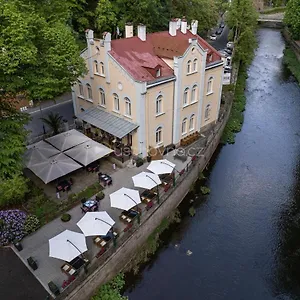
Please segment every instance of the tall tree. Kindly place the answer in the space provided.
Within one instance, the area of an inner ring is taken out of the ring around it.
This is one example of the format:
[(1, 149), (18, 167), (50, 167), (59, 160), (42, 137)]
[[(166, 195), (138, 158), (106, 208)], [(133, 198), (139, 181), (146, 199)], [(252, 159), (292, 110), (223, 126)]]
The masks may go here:
[(85, 64), (83, 60), (79, 55), (79, 49), (75, 41), (74, 35), (71, 29), (66, 23), (69, 22), (71, 14), (68, 3), (64, 1), (56, 0), (49, 1), (47, 0), (0, 0), (0, 47), (2, 50), (0, 53), (0, 85), (3, 90), (16, 93), (23, 90), (27, 91), (29, 99), (47, 99), (55, 97), (57, 95), (70, 89), (70, 85), (81, 75), (85, 72)]
[(299, 40), (300, 38), (300, 0), (289, 0), (287, 5), (285, 14), (284, 19), (285, 24), (287, 24), (290, 29), (292, 36), (295, 40)]

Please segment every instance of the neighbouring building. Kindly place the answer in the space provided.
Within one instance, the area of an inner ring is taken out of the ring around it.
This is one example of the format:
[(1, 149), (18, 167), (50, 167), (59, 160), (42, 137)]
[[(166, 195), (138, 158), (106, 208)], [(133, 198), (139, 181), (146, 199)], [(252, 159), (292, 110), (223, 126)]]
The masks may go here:
[(72, 87), (72, 91), (75, 114), (79, 120), (83, 121), (85, 131), (89, 135), (95, 136), (103, 143), (113, 148), (117, 151), (121, 151), (126, 146), (131, 149), (132, 154), (146, 157), (151, 149), (158, 149), (162, 151), (171, 146), (177, 146), (189, 137), (197, 135), (209, 125), (217, 121), (220, 107), (222, 87), (223, 69), (223, 62), (219, 53), (197, 34), (198, 21), (193, 21), (189, 27), (185, 19), (172, 19), (169, 23), (169, 31), (146, 34), (146, 26), (140, 24), (137, 28), (137, 36), (134, 36), (132, 24), (127, 24), (125, 30), (125, 38), (111, 40), (111, 33), (103, 33), (103, 39), (95, 39), (92, 30), (86, 30), (87, 48), (81, 54), (87, 63), (88, 73), (83, 77)]

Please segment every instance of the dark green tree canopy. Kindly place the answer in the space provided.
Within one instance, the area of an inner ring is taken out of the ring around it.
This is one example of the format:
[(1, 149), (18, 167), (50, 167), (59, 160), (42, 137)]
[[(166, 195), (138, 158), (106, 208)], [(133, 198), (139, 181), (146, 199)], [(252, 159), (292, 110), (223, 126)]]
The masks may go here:
[(291, 32), (293, 37), (295, 40), (299, 40), (300, 38), (300, 0), (289, 0), (287, 6), (284, 18), (285, 25), (286, 23), (290, 29)]

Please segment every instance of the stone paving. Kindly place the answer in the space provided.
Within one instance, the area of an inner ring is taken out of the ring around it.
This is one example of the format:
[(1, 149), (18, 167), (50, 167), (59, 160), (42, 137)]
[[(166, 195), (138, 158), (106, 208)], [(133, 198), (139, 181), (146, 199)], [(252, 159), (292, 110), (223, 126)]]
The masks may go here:
[[(31, 235), (22, 240), (23, 250), (20, 252), (15, 252), (27, 266), (27, 258), (31, 256), (37, 261), (38, 269), (32, 272), (48, 292), (48, 282), (53, 281), (59, 288), (67, 277), (68, 276), (61, 272), (60, 267), (65, 263), (61, 260), (49, 257), (49, 239), (67, 229), (78, 232), (80, 231), (76, 224), (83, 216), (79, 205), (67, 212), (72, 216), (71, 221), (64, 223), (58, 218), (47, 224)], [(121, 169), (119, 169), (111, 175), (113, 179), (113, 185), (109, 186), (104, 189), (105, 194), (105, 198), (101, 201), (99, 210), (103, 211), (107, 211), (116, 222), (115, 228), (121, 232), (124, 228), (124, 225), (119, 221), (119, 217), (121, 210), (110, 207), (109, 195), (115, 191), (123, 187), (134, 188), (131, 177), (143, 171), (145, 171), (149, 163), (146, 163), (139, 168), (131, 166)], [(176, 164), (176, 169), (181, 170), (185, 168), (187, 164), (191, 161), (191, 156), (184, 162), (174, 158), (174, 150), (165, 155), (165, 158)], [(84, 255), (90, 260), (100, 251), (93, 243), (92, 237), (87, 237), (87, 245), (89, 250)], [(140, 204), (141, 206), (145, 204)]]

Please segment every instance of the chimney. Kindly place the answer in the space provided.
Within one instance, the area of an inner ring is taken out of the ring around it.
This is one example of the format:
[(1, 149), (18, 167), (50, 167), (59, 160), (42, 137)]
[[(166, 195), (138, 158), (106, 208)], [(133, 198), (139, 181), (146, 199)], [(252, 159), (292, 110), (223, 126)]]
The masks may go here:
[(142, 41), (146, 41), (146, 26), (142, 24), (139, 24), (137, 29), (138, 31), (138, 36)]
[(129, 38), (133, 37), (133, 27), (132, 23), (126, 23), (125, 26), (125, 38)]
[(197, 35), (198, 21), (199, 20), (192, 20), (191, 25), (191, 31), (193, 35)]
[(172, 36), (176, 36), (177, 26), (177, 19), (171, 19), (169, 22), (169, 34)]
[(187, 30), (187, 22), (184, 16), (183, 19), (181, 21), (181, 32), (184, 34), (186, 34)]
[(105, 32), (103, 33), (104, 47), (106, 52), (110, 51), (111, 49), (111, 34), (109, 32)]
[(89, 29), (88, 28), (85, 32), (87, 43), (88, 44), (94, 44), (94, 34), (93, 30)]
[(181, 20), (179, 17), (177, 20), (176, 29), (180, 29), (181, 24)]

